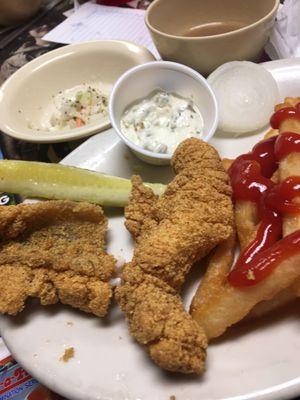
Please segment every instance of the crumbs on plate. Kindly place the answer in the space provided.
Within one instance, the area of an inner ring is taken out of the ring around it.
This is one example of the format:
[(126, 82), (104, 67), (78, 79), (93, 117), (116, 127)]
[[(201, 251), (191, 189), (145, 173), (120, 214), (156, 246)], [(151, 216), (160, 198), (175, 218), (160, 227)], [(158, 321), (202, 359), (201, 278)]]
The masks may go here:
[(66, 348), (64, 354), (61, 356), (59, 360), (64, 362), (68, 362), (70, 359), (74, 357), (74, 348), (72, 347), (68, 347), (70, 348)]

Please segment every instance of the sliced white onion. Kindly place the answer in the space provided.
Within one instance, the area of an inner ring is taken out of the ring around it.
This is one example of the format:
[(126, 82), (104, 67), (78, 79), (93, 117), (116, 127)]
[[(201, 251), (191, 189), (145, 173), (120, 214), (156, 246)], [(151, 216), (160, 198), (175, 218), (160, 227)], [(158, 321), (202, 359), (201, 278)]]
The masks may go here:
[(238, 134), (254, 131), (263, 127), (267, 124), (275, 106), (279, 99), (279, 91), (275, 80), (269, 71), (260, 65), (246, 61), (235, 61), (224, 64), (215, 70), (208, 78), (208, 80), (216, 96), (219, 108), (219, 129), (225, 132), (230, 132)]

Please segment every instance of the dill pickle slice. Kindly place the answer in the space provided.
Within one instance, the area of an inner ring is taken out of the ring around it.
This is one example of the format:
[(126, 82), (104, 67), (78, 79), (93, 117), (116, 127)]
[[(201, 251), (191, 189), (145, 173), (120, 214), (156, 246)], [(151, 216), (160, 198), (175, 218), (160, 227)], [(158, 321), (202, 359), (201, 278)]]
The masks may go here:
[[(127, 204), (131, 190), (131, 182), (127, 179), (107, 175), (97, 172), (79, 168), (56, 164), (37, 162), (13, 160), (0, 160), (0, 191), (18, 194), (24, 197), (33, 198), (61, 199), (79, 201), (86, 201), (104, 206), (119, 207), (123, 207)], [(149, 187), (158, 195), (163, 194), (166, 185), (160, 184), (154, 184), (146, 183), (145, 185)]]

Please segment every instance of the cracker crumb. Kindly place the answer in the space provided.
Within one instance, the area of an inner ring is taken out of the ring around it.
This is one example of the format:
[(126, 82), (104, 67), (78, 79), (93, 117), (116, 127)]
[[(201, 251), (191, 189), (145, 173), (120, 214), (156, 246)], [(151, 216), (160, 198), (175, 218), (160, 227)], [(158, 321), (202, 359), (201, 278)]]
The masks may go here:
[(61, 356), (59, 360), (64, 362), (68, 362), (70, 359), (74, 357), (74, 348), (72, 347), (68, 347), (70, 348), (66, 348), (64, 353), (63, 356)]
[(67, 326), (72, 326), (75, 324), (71, 321), (68, 321), (67, 324)]
[(253, 270), (249, 269), (247, 273), (247, 279), (250, 280), (255, 280), (255, 276)]
[(169, 400), (176, 400), (176, 396), (175, 395), (171, 395)]

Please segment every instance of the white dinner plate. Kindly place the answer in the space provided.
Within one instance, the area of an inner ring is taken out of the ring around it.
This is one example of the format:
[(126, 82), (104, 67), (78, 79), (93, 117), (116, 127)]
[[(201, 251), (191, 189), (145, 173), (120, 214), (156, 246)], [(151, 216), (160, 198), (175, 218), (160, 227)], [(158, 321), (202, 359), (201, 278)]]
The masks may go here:
[[(291, 308), (283, 315), (234, 327), (223, 339), (211, 343), (208, 349), (207, 371), (201, 378), (163, 372), (149, 359), (143, 348), (130, 337), (122, 314), (114, 304), (107, 318), (102, 320), (65, 306), (40, 307), (35, 301), (30, 301), (26, 310), (16, 317), (1, 316), (0, 321), (0, 330), (7, 345), (16, 359), (34, 376), (45, 385), (72, 400), (169, 400), (172, 395), (178, 400), (265, 399), (279, 400), (288, 399), (300, 395), (300, 329), (299, 306), (297, 310)], [(172, 175), (167, 167), (151, 167), (137, 160), (119, 140), (112, 129), (89, 139), (66, 158), (63, 163), (126, 177), (138, 172), (147, 181), (167, 181)], [(265, 67), (273, 74), (278, 83), (281, 96), (300, 96), (300, 59), (266, 62)], [(108, 251), (121, 260), (130, 259), (132, 251), (131, 240), (123, 225), (122, 210), (106, 210), (109, 217)], [(249, 150), (263, 136), (261, 132), (242, 138), (227, 138), (215, 137), (212, 142), (223, 156), (232, 157)], [(66, 347), (75, 347), (75, 356), (66, 363), (59, 361)], [(185, 290), (185, 298), (187, 305), (197, 283), (190, 281)], [(193, 270), (193, 277), (197, 278), (197, 271)]]

